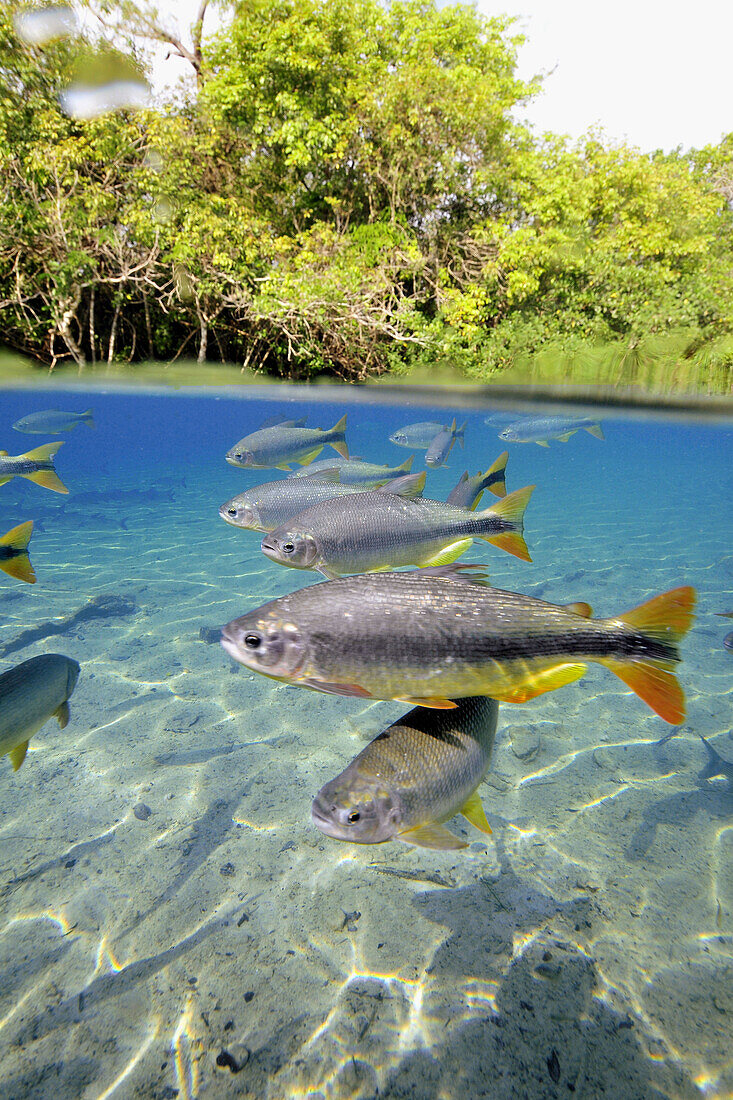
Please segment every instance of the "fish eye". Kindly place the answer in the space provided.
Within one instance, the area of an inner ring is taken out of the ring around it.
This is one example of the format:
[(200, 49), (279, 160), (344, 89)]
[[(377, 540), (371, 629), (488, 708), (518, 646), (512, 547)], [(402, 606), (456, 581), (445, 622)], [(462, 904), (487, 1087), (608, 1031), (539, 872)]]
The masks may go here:
[(349, 823), (355, 823), (359, 821), (361, 816), (359, 811), (352, 811), (348, 816)]
[(295, 547), (292, 542), (288, 542), (283, 544), (282, 548), (284, 553), (290, 554), (294, 552)]
[(253, 649), (257, 649), (261, 644), (262, 639), (259, 635), (250, 633), (244, 637), (244, 643), (247, 648)]
[(237, 509), (232, 507), (227, 510), (228, 514), (233, 517), (237, 515)]

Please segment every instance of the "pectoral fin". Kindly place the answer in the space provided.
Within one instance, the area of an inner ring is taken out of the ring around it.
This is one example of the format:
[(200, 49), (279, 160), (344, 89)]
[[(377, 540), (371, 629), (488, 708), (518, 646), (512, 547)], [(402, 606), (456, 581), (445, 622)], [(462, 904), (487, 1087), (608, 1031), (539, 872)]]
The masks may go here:
[(367, 698), (373, 698), (367, 690), (356, 684), (341, 684), (324, 682), (311, 677), (296, 681), (302, 685), (324, 693), (350, 697)]
[(11, 750), (9, 755), (14, 771), (17, 771), (21, 766), (25, 758), (28, 748), (29, 742), (26, 740), (25, 742)]
[(64, 701), (53, 713), (57, 718), (61, 729), (65, 728), (69, 722), (70, 712), (68, 701)]
[(467, 843), (456, 836), (441, 824), (428, 824), (400, 833), (396, 839), (411, 844), (426, 848), (443, 850), (460, 849), (468, 847)]
[(478, 792), (474, 791), (469, 797), (461, 808), (460, 813), (478, 829), (483, 832), (488, 834), (492, 834), (492, 830), (486, 818), (485, 812)]

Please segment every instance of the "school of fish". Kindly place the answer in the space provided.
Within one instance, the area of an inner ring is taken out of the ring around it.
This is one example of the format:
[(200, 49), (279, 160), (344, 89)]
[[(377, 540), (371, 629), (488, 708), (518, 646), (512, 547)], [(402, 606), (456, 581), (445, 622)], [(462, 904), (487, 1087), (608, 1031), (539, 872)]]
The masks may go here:
[[(681, 659), (680, 643), (692, 624), (696, 593), (684, 584), (615, 616), (596, 618), (587, 602), (560, 605), (491, 586), (482, 567), (454, 564), (478, 538), (531, 563), (524, 532), (524, 516), (534, 485), (506, 492), (507, 450), (476, 476), (464, 471), (444, 502), (425, 496), (426, 471), (411, 473), (415, 452), (424, 450), (427, 470), (444, 467), (457, 441), (462, 448), (466, 424), (423, 421), (403, 426), (389, 440), (414, 453), (398, 467), (348, 457), (345, 416), (331, 430), (261, 426), (227, 451), (227, 462), (252, 469), (278, 468), (288, 472), (287, 478), (249, 487), (220, 507), (220, 517), (232, 526), (262, 532), (261, 552), (279, 566), (319, 572), (327, 578), (252, 609), (222, 627), (220, 644), (235, 661), (274, 680), (344, 697), (404, 701), (415, 708), (379, 735), (339, 775), (322, 787), (312, 804), (312, 822), (331, 838), (365, 844), (397, 839), (420, 846), (451, 849), (466, 846), (444, 823), (460, 813), (483, 832), (491, 832), (477, 790), (490, 766), (500, 701), (517, 705), (582, 678), (590, 662), (605, 666), (666, 722), (676, 725), (685, 720), (684, 692), (674, 673)], [(519, 421), (501, 414), (486, 419), (506, 443), (567, 441), (579, 430), (604, 439), (600, 422), (591, 418), (526, 417)], [(340, 456), (312, 464), (323, 446), (330, 444)], [(486, 490), (499, 499), (489, 507), (478, 508)]]

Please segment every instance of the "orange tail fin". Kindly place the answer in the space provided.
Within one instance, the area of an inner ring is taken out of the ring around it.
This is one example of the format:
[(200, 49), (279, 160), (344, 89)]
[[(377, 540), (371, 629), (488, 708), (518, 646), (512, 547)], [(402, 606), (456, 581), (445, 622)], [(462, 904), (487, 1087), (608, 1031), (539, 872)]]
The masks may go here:
[(662, 718), (671, 724), (677, 725), (683, 722), (686, 714), (684, 693), (672, 671), (674, 663), (680, 660), (677, 646), (692, 624), (696, 593), (692, 587), (684, 586), (656, 596), (617, 619), (653, 641), (664, 644), (671, 651), (668, 659), (631, 660), (623, 662), (609, 660), (601, 662), (612, 671)]

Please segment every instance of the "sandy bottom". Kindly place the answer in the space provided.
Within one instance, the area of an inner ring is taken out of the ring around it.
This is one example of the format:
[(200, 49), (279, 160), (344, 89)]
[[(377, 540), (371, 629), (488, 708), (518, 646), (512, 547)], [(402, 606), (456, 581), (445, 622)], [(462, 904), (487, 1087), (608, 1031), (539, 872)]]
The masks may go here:
[[(3, 578), (4, 642), (35, 622), (74, 611), (93, 595), (113, 593), (135, 600), (134, 613), (83, 624), (74, 632), (28, 645), (2, 666), (48, 651), (65, 652), (83, 665), (65, 731), (52, 721), (37, 735), (18, 774), (0, 759), (0, 1092), (5, 1100), (206, 1097), (296, 1098), (619, 1098), (731, 1096), (733, 1082), (733, 767), (716, 779), (701, 776), (709, 758), (701, 734), (730, 762), (732, 658), (721, 646), (728, 622), (713, 613), (733, 609), (731, 535), (713, 523), (691, 551), (689, 533), (720, 510), (719, 485), (682, 500), (644, 501), (644, 524), (632, 509), (596, 508), (594, 528), (572, 521), (575, 489), (539, 507), (531, 538), (534, 567), (489, 550), (492, 581), (560, 602), (587, 598), (598, 615), (619, 613), (679, 582), (696, 584), (701, 604), (680, 673), (688, 699), (688, 723), (673, 732), (606, 670), (593, 666), (583, 681), (519, 707), (502, 704), (493, 767), (480, 791), (494, 835), (485, 839), (460, 818), (451, 825), (472, 843), (465, 852), (434, 852), (394, 843), (374, 847), (338, 844), (310, 824), (311, 798), (375, 734), (406, 710), (399, 704), (371, 704), (280, 686), (232, 665), (223, 650), (197, 636), (302, 581), (259, 556), (257, 537), (225, 528), (215, 513), (231, 483), (173, 489), (164, 501), (128, 503), (122, 528), (114, 502), (65, 511), (33, 559), (47, 592), (29, 611), (21, 586)], [(467, 560), (487, 561), (487, 550), (473, 550)]]

